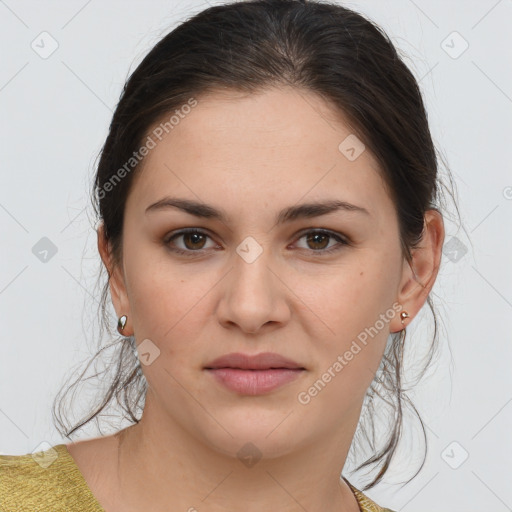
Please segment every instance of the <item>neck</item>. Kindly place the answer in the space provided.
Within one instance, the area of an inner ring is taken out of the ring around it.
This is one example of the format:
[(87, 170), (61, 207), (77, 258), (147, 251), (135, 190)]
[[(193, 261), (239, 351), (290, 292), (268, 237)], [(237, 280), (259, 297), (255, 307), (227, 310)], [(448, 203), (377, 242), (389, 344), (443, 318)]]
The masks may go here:
[(323, 511), (342, 512), (358, 512), (360, 508), (354, 495), (345, 481), (340, 478), (356, 425), (343, 430), (344, 434), (337, 439), (325, 439), (321, 443), (315, 442), (282, 456), (274, 457), (262, 453), (252, 445), (247, 444), (239, 456), (220, 453), (175, 423), (169, 425), (169, 417), (164, 418), (147, 400), (142, 418), (138, 424), (125, 429), (118, 434), (118, 461), (117, 474), (119, 499), (124, 504), (118, 508), (123, 511), (140, 510), (168, 510), (172, 502), (172, 510), (194, 512), (198, 511), (219, 512), (227, 510), (244, 510), (248, 512), (257, 512), (276, 509), (285, 512)]

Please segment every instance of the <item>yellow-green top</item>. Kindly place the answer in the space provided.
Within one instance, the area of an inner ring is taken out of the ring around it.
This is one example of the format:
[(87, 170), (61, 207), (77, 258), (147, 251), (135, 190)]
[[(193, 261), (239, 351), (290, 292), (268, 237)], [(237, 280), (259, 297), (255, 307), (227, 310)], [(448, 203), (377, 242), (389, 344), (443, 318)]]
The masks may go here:
[[(105, 512), (93, 494), (65, 444), (58, 444), (44, 451), (32, 454), (18, 455), (0, 455), (0, 512)], [(380, 507), (347, 481), (358, 501), (361, 512), (392, 512), (391, 510)]]

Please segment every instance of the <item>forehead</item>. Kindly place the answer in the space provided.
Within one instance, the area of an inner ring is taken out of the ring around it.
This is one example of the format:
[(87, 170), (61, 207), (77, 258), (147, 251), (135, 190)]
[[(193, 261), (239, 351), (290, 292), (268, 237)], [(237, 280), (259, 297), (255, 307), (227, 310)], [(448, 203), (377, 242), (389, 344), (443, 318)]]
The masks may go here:
[(144, 159), (132, 185), (129, 202), (142, 210), (150, 203), (167, 194), (197, 199), (222, 207), (224, 202), (242, 208), (255, 204), (278, 208), (303, 200), (323, 199), (327, 194), (372, 209), (388, 210), (393, 207), (380, 175), (379, 166), (371, 153), (356, 136), (343, 115), (315, 94), (290, 88), (268, 90), (258, 93), (216, 92), (196, 98), (198, 104), (190, 109), (184, 109), (159, 140), (154, 134), (156, 128), (171, 117), (172, 113), (159, 120), (147, 133), (156, 143)]

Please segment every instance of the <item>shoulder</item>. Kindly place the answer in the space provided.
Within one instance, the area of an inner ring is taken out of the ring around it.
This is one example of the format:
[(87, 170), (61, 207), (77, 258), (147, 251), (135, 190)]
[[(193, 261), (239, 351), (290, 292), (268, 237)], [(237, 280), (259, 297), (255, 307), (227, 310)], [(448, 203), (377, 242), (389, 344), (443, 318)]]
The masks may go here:
[(355, 487), (349, 482), (345, 478), (345, 480), (352, 490), (357, 500), (361, 510), (361, 512), (395, 512), (390, 509), (381, 507), (372, 500), (361, 491)]
[(43, 511), (62, 512), (72, 510), (79, 512), (99, 512), (91, 501), (78, 469), (74, 463), (64, 444), (59, 444), (40, 452), (21, 455), (0, 455), (0, 511), (5, 512), (26, 512)]

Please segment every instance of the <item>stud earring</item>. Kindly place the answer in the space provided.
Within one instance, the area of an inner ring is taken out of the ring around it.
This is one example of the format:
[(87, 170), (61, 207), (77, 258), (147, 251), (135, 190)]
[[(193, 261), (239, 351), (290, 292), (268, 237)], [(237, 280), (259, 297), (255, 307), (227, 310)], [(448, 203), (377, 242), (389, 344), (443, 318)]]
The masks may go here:
[(402, 324), (404, 324), (404, 319), (409, 317), (409, 314), (405, 311), (404, 311), (400, 313), (401, 321)]
[(126, 325), (127, 321), (127, 317), (126, 315), (122, 315), (120, 318), (119, 316), (117, 328), (118, 332), (122, 335), (123, 334), (122, 332), (124, 329)]

